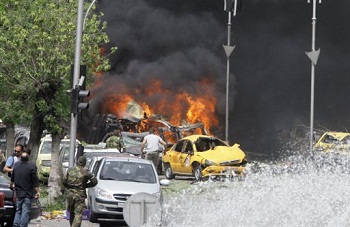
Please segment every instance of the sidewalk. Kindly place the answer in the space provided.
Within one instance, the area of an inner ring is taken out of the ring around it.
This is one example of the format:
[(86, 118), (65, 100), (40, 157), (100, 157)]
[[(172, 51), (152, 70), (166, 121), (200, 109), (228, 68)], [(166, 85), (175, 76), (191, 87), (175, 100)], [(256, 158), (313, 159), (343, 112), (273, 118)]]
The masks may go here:
[[(37, 219), (31, 221), (28, 226), (31, 227), (70, 227), (69, 222), (68, 220), (62, 219), (44, 220)], [(83, 220), (82, 223), (81, 227), (96, 227), (100, 226), (99, 224), (95, 224), (90, 222), (86, 220)]]

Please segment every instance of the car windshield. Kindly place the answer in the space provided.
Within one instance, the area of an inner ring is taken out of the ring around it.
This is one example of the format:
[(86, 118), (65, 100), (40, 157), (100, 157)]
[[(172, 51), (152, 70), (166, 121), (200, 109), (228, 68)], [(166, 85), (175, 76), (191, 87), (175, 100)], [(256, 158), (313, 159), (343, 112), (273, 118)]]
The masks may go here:
[(106, 180), (127, 181), (147, 183), (156, 183), (156, 177), (153, 169), (151, 164), (146, 163), (142, 163), (123, 161), (106, 161), (104, 164), (100, 173), (100, 180)]
[(120, 153), (112, 152), (87, 152), (89, 153), (85, 153), (84, 155), (86, 158), (87, 159), (86, 166), (87, 167), (89, 166), (93, 158), (93, 157), (97, 157), (100, 156), (98, 157), (109, 156), (116, 156), (120, 155)]
[(212, 150), (216, 148), (214, 147), (221, 146), (229, 146), (222, 141), (217, 138), (213, 138), (201, 137), (197, 139), (195, 143), (197, 150), (197, 151), (201, 152), (203, 151)]
[[(43, 146), (42, 144), (42, 148), (40, 152), (42, 154), (51, 154), (52, 143), (51, 139), (50, 141), (48, 140), (49, 141), (44, 141)], [(69, 147), (70, 145), (70, 141), (61, 141), (60, 146), (60, 148), (65, 147)]]
[(350, 144), (350, 136), (347, 136), (343, 138), (341, 142), (344, 144)]

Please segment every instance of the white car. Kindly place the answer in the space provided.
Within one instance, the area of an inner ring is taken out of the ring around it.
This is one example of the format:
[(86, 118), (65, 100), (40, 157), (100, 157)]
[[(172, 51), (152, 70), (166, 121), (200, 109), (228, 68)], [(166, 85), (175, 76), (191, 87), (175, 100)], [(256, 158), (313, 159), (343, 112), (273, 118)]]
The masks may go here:
[[(143, 192), (158, 196), (161, 203), (162, 199), (161, 183), (159, 180), (156, 170), (151, 161), (128, 155), (115, 157), (104, 157), (99, 160), (97, 160), (91, 172), (96, 176), (98, 183), (95, 187), (88, 189), (88, 207), (90, 211), (90, 222), (97, 223), (104, 221), (123, 221), (123, 208), (125, 203), (129, 197), (136, 193)], [(165, 181), (164, 184), (168, 184)]]
[[(119, 150), (116, 148), (111, 148), (107, 149), (103, 147), (105, 147), (105, 145), (97, 145), (94, 147), (84, 147), (83, 154), (87, 159), (86, 167), (87, 169), (89, 165), (92, 158), (92, 157), (102, 155), (109, 154), (113, 155), (114, 154), (120, 154)], [(62, 147), (60, 151), (59, 158), (60, 163), (62, 164), (63, 174), (65, 175), (69, 167), (69, 160), (70, 148), (69, 146), (67, 147)], [(78, 153), (77, 155), (77, 150), (76, 148), (75, 153), (74, 160), (76, 160)], [(73, 163), (74, 167), (75, 163)]]

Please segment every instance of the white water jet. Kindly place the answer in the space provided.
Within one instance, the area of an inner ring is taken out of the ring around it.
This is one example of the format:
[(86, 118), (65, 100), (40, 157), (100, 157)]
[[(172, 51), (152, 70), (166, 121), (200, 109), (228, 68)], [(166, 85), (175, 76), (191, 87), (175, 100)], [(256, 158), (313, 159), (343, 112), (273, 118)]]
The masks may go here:
[[(226, 226), (258, 227), (265, 226), (273, 227), (288, 226), (350, 226), (350, 195), (349, 156), (336, 156), (332, 154), (325, 155), (314, 155), (306, 157), (304, 155), (292, 156), (277, 164), (273, 163), (265, 164), (262, 168), (260, 164), (250, 164), (247, 168), (248, 174), (244, 181), (215, 182), (211, 181), (201, 182), (193, 185), (179, 194), (164, 201), (163, 226), (185, 227), (194, 226)], [(150, 223), (146, 226), (154, 226)]]

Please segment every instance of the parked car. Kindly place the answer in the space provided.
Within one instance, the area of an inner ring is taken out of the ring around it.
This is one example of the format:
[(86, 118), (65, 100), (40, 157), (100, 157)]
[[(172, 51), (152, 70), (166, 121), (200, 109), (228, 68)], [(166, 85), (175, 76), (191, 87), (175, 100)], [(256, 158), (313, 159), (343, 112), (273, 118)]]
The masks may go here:
[[(36, 164), (38, 172), (38, 177), (41, 182), (46, 183), (48, 182), (48, 180), (51, 168), (51, 155), (52, 143), (52, 139), (51, 135), (48, 134), (42, 138), (39, 146), (38, 155), (36, 162)], [(64, 147), (68, 147), (69, 149), (70, 143), (70, 139), (66, 138), (65, 138), (61, 140), (60, 147), (60, 148)], [(80, 143), (77, 139), (76, 143), (77, 145)]]
[[(10, 178), (6, 175), (2, 173), (0, 173), (0, 193), (4, 193), (5, 197), (4, 201), (5, 213), (0, 219), (0, 220), (5, 222), (7, 227), (8, 226), (13, 226), (13, 222), (15, 214), (15, 203), (16, 199), (14, 191), (9, 188), (10, 180)], [(39, 200), (33, 198), (30, 216), (30, 220), (32, 220), (38, 218), (41, 214), (41, 206)]]
[(115, 220), (123, 221), (123, 208), (126, 201), (130, 196), (136, 193), (143, 192), (156, 195), (161, 201), (162, 197), (161, 185), (165, 181), (160, 181), (156, 172), (156, 170), (151, 161), (128, 155), (124, 155), (116, 157), (104, 157), (99, 160), (97, 160), (91, 172), (98, 178), (98, 184), (94, 187), (88, 189), (88, 207), (90, 211), (90, 222), (96, 223), (108, 220), (117, 221)]
[(344, 132), (325, 132), (319, 139), (315, 144), (313, 148), (314, 148), (315, 151), (332, 152), (339, 153), (345, 152), (349, 152), (350, 150), (350, 133)]
[(243, 175), (247, 162), (245, 153), (241, 150), (239, 144), (235, 144), (230, 146), (218, 138), (205, 135), (191, 135), (180, 140), (170, 149), (163, 155), (163, 163), (165, 171), (165, 175), (167, 179), (172, 179), (177, 175), (185, 175), (194, 176), (196, 180), (202, 180), (202, 178), (212, 176), (224, 176)]
[[(101, 144), (99, 145), (94, 146), (96, 147), (91, 147), (90, 145), (86, 148), (84, 148), (83, 153), (87, 158), (86, 168), (87, 167), (88, 167), (92, 157), (94, 156), (106, 154), (106, 153), (110, 154), (117, 153), (115, 154), (120, 154), (119, 150), (115, 148), (112, 148), (106, 149)], [(69, 158), (70, 148), (68, 147), (62, 147), (59, 154), (59, 162), (61, 163), (63, 171), (64, 176), (65, 175), (69, 167)], [(77, 150), (75, 153), (74, 160), (76, 160), (78, 153), (77, 155)]]

